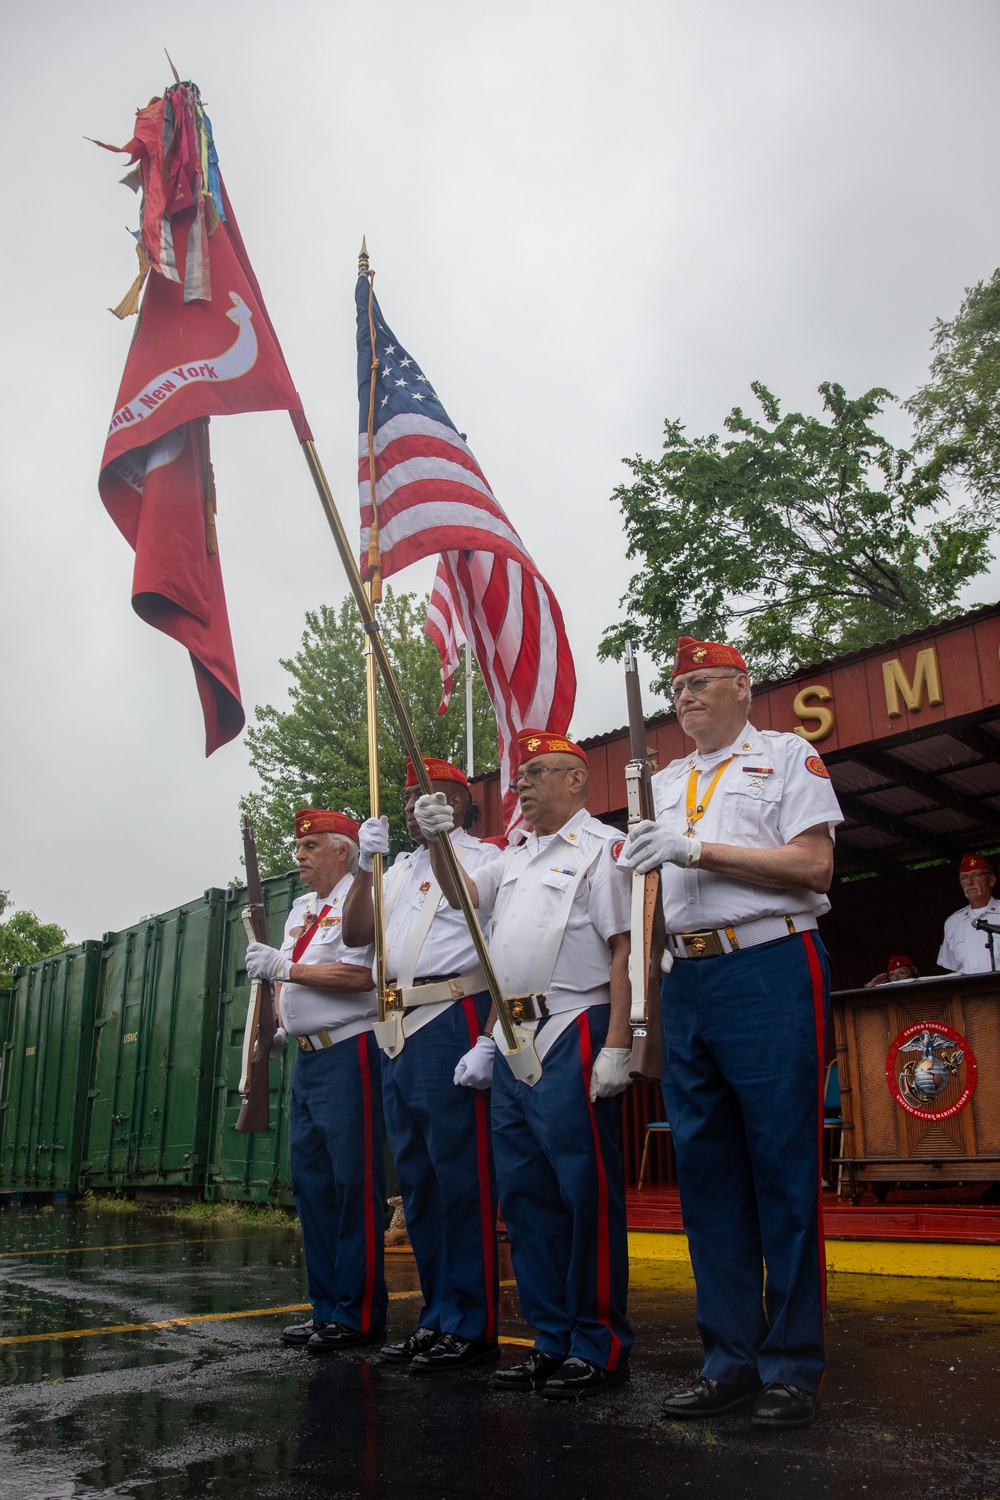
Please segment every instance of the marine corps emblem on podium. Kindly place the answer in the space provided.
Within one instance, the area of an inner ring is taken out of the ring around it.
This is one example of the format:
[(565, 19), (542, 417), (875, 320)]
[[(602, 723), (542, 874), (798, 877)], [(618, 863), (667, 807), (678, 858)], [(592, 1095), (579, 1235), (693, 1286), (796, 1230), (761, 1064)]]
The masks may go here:
[(928, 1121), (939, 1121), (958, 1115), (969, 1102), (976, 1087), (977, 1065), (975, 1056), (966, 1038), (954, 1028), (937, 1021), (910, 1024), (894, 1038), (886, 1055), (886, 1080), (890, 1091), (901, 1108), (914, 1117)]

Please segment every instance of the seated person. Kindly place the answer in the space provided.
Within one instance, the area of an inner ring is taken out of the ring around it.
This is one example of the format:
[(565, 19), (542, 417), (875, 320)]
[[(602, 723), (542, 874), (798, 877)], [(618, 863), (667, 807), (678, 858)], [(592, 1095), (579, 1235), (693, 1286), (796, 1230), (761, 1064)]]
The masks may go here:
[(865, 987), (873, 987), (888, 983), (895, 983), (909, 981), (920, 977), (919, 970), (910, 958), (905, 955), (897, 954), (889, 958), (886, 971), (877, 975), (867, 983)]
[[(943, 941), (937, 957), (938, 964), (947, 971), (961, 973), (984, 973), (993, 970), (989, 940), (990, 934), (974, 927), (976, 920), (984, 920), (1000, 928), (1000, 903), (992, 896), (997, 877), (988, 859), (978, 854), (966, 854), (959, 865), (959, 881), (969, 904), (954, 913), (945, 921)], [(1000, 934), (996, 939), (998, 961), (1000, 961)]]

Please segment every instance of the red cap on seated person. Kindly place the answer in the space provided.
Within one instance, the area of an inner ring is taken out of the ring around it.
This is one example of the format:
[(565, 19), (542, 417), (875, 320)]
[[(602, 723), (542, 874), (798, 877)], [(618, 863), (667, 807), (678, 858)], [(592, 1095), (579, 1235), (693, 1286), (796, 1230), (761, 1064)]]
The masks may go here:
[(913, 962), (908, 956), (897, 954), (891, 956), (888, 961), (887, 968), (887, 973), (891, 973), (900, 969), (908, 968), (913, 969), (916, 967)]
[(525, 729), (520, 730), (517, 737), (518, 761), (519, 765), (545, 753), (567, 753), (578, 757), (587, 765), (587, 757), (582, 748), (562, 735), (554, 734), (546, 730)]
[(993, 868), (989, 860), (979, 854), (967, 854), (962, 857), (959, 868), (959, 873), (967, 873), (979, 871), (985, 871), (989, 873), (994, 873)]
[(672, 677), (696, 671), (703, 668), (722, 667), (733, 667), (744, 673), (748, 671), (745, 660), (736, 649), (723, 643), (699, 641), (684, 635), (678, 639)]
[(344, 813), (322, 809), (305, 808), (297, 811), (295, 815), (295, 837), (300, 839), (311, 833), (327, 832), (339, 834), (347, 837), (358, 844), (359, 839), (359, 824)]
[[(423, 762), (431, 781), (449, 781), (456, 782), (468, 788), (468, 781), (466, 775), (460, 768), (445, 760), (424, 756)], [(405, 786), (409, 788), (418, 785), (418, 779), (412, 759), (407, 757)]]

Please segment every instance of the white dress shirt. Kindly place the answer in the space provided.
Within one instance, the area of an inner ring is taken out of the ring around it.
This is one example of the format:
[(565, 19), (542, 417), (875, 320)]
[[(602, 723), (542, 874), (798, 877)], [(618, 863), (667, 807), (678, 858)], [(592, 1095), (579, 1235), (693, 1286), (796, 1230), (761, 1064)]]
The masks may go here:
[[(694, 824), (694, 834), (702, 841), (752, 848), (780, 847), (811, 827), (826, 822), (831, 834), (843, 818), (827, 770), (811, 745), (796, 734), (757, 730), (747, 723), (731, 746), (703, 756), (698, 750), (671, 763), (652, 778), (656, 818), (683, 832), (687, 827), (687, 789), (692, 768), (699, 771), (698, 796), (705, 796), (715, 769), (731, 755), (735, 757), (721, 777), (701, 819)], [(666, 864), (660, 870), (666, 929), (669, 934), (707, 928), (718, 929), (768, 916), (819, 916), (831, 907), (827, 897), (800, 887), (774, 888), (703, 870)]]
[(581, 810), (556, 834), (540, 837), (533, 831), (517, 848), (508, 850), (474, 874), (479, 894), (480, 920), (492, 917), (490, 953), (503, 992), (510, 996), (531, 993), (536, 987), (535, 960), (538, 948), (583, 858), (600, 846), (575, 893), (547, 992), (549, 1008), (555, 1014), (610, 1000), (611, 936), (630, 931), (631, 872), (619, 868), (616, 861), (624, 835)]
[[(980, 918), (1000, 927), (1000, 902), (992, 897), (984, 907), (974, 909), (969, 905), (952, 914), (945, 922), (943, 941), (937, 957), (938, 964), (949, 971), (961, 973), (979, 973), (991, 971), (988, 933), (974, 929), (973, 922)], [(998, 968), (1000, 968), (1000, 934), (994, 936), (995, 950)]]
[[(290, 1036), (311, 1035), (325, 1029), (337, 1043), (371, 1028), (377, 1012), (375, 990), (341, 994), (287, 981), (280, 986), (278, 1001), (281, 1022)], [(298, 936), (326, 907), (330, 907), (297, 962), (312, 965), (344, 963), (371, 969), (375, 953), (371, 946), (351, 950), (344, 944), (341, 933), (342, 909), (354, 877), (347, 873), (330, 894), (322, 897), (313, 892), (295, 899), (285, 926), (281, 952), (290, 959)]]

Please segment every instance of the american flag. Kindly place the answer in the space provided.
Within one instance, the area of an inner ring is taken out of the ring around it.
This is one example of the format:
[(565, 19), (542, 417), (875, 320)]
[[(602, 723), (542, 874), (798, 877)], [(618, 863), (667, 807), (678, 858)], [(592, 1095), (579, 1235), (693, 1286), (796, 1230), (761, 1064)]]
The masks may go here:
[[(384, 578), (427, 555), (441, 554), (424, 629), (440, 651), (443, 694), (440, 712), (446, 710), (462, 644), (470, 641), (497, 717), (501, 772), (506, 787), (516, 769), (516, 734), (524, 726), (566, 734), (575, 701), (575, 671), (559, 605), (491, 491), (469, 447), (452, 422), (424, 373), (387, 327), (376, 300), (372, 299), (376, 359), (373, 417), (378, 550)], [(359, 490), (361, 509), (361, 570), (366, 577), (373, 524), (368, 433), (372, 386), (372, 347), (369, 322), (369, 281), (361, 275), (357, 286), (359, 407)], [(505, 791), (504, 810), (508, 832), (520, 821), (516, 796)]]

